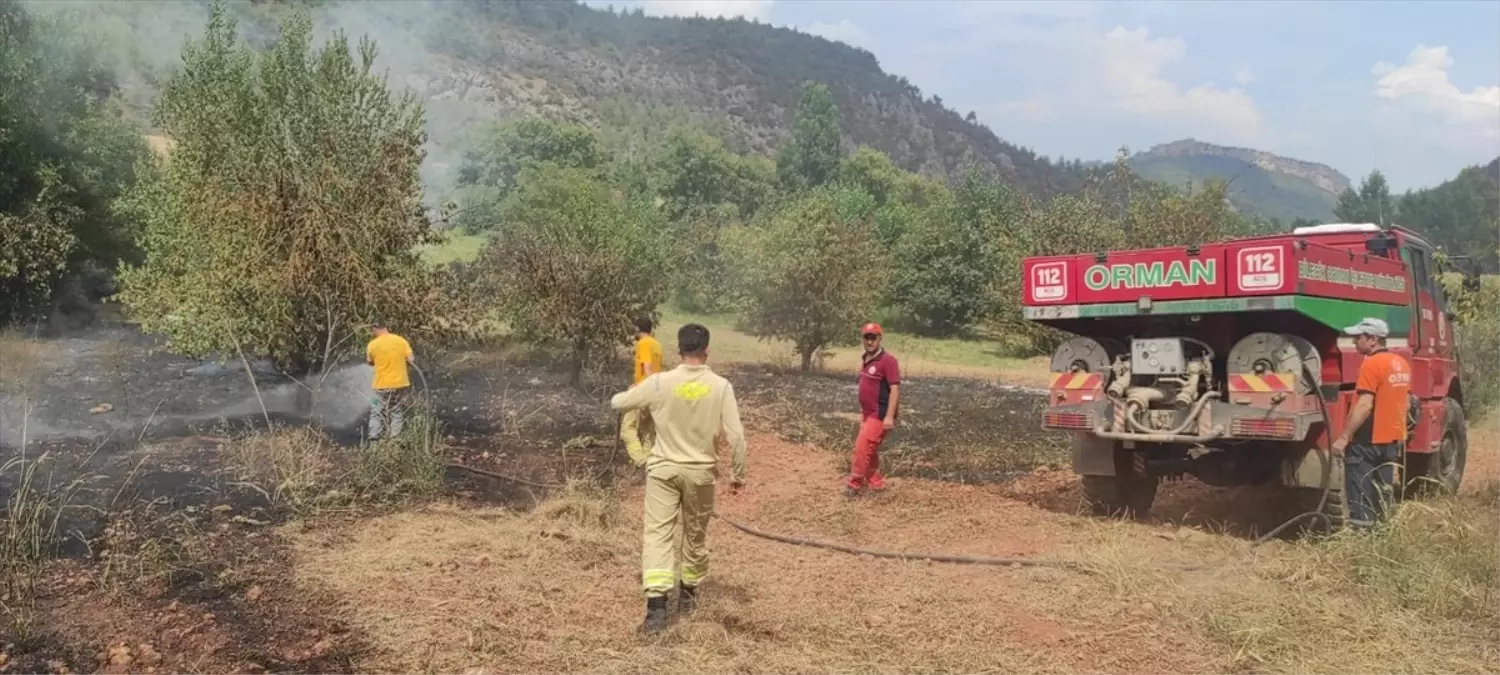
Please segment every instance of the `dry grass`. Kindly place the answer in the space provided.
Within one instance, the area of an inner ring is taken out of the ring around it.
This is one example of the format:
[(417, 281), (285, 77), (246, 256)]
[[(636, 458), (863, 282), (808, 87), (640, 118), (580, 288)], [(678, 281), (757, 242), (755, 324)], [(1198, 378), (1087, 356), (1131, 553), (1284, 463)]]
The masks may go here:
[(331, 486), (341, 481), (340, 450), (323, 434), (308, 428), (287, 428), (251, 435), (227, 444), (224, 449), (228, 463), (236, 470), (238, 480), (254, 485), (267, 494), (273, 503), (301, 510), (327, 503), (331, 493)]
[(82, 478), (60, 485), (50, 484), (41, 472), (50, 459), (48, 454), (28, 458), (24, 450), (20, 454), (0, 465), (0, 484), (7, 485), (7, 493), (0, 522), (0, 611), (5, 621), (4, 626), (16, 642), (25, 643), (39, 628), (36, 607), (37, 586), (43, 565), (51, 554), (58, 540), (61, 518), (84, 482)]
[(54, 344), (39, 340), (31, 339), (12, 331), (0, 332), (0, 395), (13, 395), (24, 394), (29, 388), (33, 387), (50, 372), (57, 348)]
[(42, 566), (58, 541), (60, 520), (83, 483), (82, 478), (56, 485), (52, 481), (48, 453), (33, 453), (28, 429), (37, 390), (49, 373), (56, 353), (55, 345), (26, 337), (13, 331), (0, 332), (0, 440), (16, 448), (16, 454), (0, 462), (0, 494), (5, 495), (0, 514), (0, 612), (3, 616), (5, 630), (18, 642), (25, 643), (37, 630), (36, 602), (37, 584)]
[[(1044, 357), (1020, 358), (1002, 355), (1008, 351), (1004, 344), (988, 340), (931, 339), (892, 333), (885, 338), (885, 346), (900, 359), (904, 376), (912, 378), (931, 377), (967, 377), (993, 379), (1026, 386), (1044, 387), (1048, 384), (1049, 360)], [(788, 368), (796, 367), (797, 361), (790, 343), (783, 341), (763, 341), (734, 329), (732, 317), (668, 313), (656, 333), (668, 355), (676, 354), (675, 336), (677, 329), (687, 322), (700, 322), (712, 330), (712, 361), (721, 364), (765, 364)], [(860, 364), (861, 347), (834, 348), (822, 367), (830, 371), (855, 372)]]
[(1182, 625), (1198, 626), (1208, 637), (1230, 650), (1229, 670), (1263, 672), (1495, 672), (1500, 666), (1500, 533), (1494, 484), (1478, 495), (1429, 503), (1407, 503), (1386, 531), (1370, 535), (1342, 534), (1328, 540), (1276, 545), (1253, 559), (1233, 556), (1242, 546), (1231, 546), (1223, 582), (1184, 586), (1169, 589), (1194, 608), (1177, 616)]
[(440, 505), (362, 522), (350, 531), (295, 534), (300, 583), (330, 587), (344, 598), (343, 616), (367, 633), (375, 649), (355, 666), (364, 671), (607, 672), (1392, 672), (1492, 672), (1500, 668), (1500, 625), (1496, 546), (1500, 543), (1500, 488), (1474, 490), (1457, 499), (1407, 505), (1383, 535), (1275, 544), (1253, 553), (1244, 539), (1046, 511), (1003, 497), (998, 489), (903, 479), (880, 499), (849, 502), (836, 495), (837, 457), (758, 435), (752, 439), (752, 484), (745, 496), (720, 498), (720, 512), (770, 530), (890, 550), (1065, 558), (1088, 562), (1094, 575), (1054, 569), (972, 567), (874, 560), (765, 542), (714, 523), (709, 537), (715, 564), (699, 615), (679, 618), (659, 641), (639, 638), (639, 487), (617, 494), (578, 484), (529, 513)]
[(445, 461), (443, 431), (440, 423), (424, 403), (417, 401), (407, 411), (401, 434), (351, 448), (341, 448), (319, 430), (302, 427), (280, 428), (247, 436), (228, 444), (224, 450), (228, 465), (234, 469), (237, 481), (255, 487), (275, 504), (303, 514), (350, 506), (355, 499), (390, 501), (430, 494), (441, 487)]

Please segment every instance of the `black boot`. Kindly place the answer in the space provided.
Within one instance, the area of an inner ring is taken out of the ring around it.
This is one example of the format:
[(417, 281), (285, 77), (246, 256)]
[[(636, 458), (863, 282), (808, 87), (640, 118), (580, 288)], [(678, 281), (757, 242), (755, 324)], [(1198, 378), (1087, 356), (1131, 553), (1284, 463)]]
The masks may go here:
[(685, 614), (693, 612), (696, 608), (697, 604), (697, 587), (693, 586), (681, 585), (679, 595), (679, 613)]
[(641, 628), (642, 632), (648, 635), (653, 635), (664, 631), (667, 626), (669, 611), (666, 596), (648, 597), (647, 604), (647, 610), (645, 620)]

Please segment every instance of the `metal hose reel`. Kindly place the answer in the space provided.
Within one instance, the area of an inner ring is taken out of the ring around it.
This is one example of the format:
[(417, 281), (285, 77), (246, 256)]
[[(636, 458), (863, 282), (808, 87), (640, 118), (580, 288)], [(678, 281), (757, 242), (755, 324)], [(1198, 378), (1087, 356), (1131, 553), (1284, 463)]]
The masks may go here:
[(1122, 344), (1106, 338), (1073, 337), (1061, 345), (1053, 354), (1050, 367), (1053, 373), (1075, 372), (1109, 372), (1116, 355), (1126, 353)]
[[(1229, 353), (1226, 366), (1228, 373), (1246, 375), (1290, 374), (1296, 376), (1297, 393), (1303, 395), (1316, 393), (1321, 384), (1321, 357), (1310, 341), (1297, 336), (1266, 332), (1250, 334), (1237, 342)], [(1305, 374), (1311, 374), (1317, 380), (1309, 382)]]

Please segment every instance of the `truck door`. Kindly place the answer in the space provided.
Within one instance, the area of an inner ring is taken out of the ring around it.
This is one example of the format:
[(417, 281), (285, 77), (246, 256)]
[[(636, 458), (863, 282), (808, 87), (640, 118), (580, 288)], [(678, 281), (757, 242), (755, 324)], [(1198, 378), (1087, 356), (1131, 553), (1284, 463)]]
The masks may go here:
[[(1452, 328), (1444, 315), (1446, 307), (1435, 273), (1435, 267), (1431, 250), (1418, 242), (1411, 242), (1402, 249), (1411, 271), (1412, 299), (1411, 335), (1409, 339), (1412, 372), (1411, 391), (1422, 403), (1422, 411), (1417, 429), (1409, 441), (1409, 448), (1431, 448), (1441, 436), (1442, 409), (1440, 399), (1445, 393), (1450, 375)], [(1438, 338), (1441, 326), (1442, 339)]]

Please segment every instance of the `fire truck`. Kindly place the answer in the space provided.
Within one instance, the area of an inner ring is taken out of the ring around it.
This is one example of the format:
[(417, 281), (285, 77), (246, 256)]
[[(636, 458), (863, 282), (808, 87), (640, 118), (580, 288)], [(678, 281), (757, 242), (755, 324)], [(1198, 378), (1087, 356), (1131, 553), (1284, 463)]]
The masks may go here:
[(1189, 476), (1212, 486), (1281, 485), (1321, 509), (1330, 524), (1342, 520), (1342, 466), (1328, 451), (1356, 399), (1355, 382), (1363, 358), (1342, 330), (1368, 317), (1384, 319), (1392, 331), (1386, 345), (1412, 364), (1411, 397), (1401, 487), (1425, 491), (1455, 491), (1463, 475), (1466, 452), (1464, 389), (1459, 375), (1452, 315), (1439, 280), (1434, 246), (1413, 230), (1368, 224), (1333, 223), (1296, 228), (1290, 233), (1190, 246), (1033, 257), (1023, 260), (1024, 318), (1070, 334), (1053, 353), (1044, 428), (1072, 432), (1072, 466), (1081, 479), (1085, 499), (1096, 513), (1147, 515), (1160, 482)]

